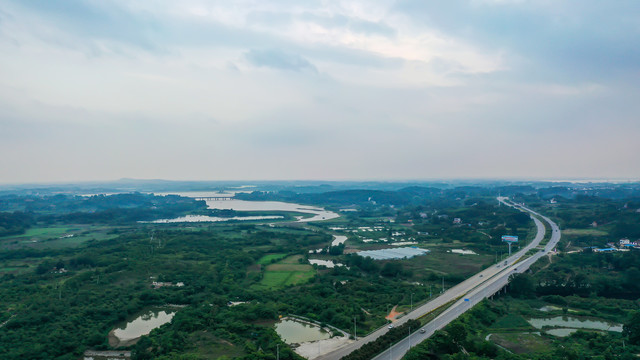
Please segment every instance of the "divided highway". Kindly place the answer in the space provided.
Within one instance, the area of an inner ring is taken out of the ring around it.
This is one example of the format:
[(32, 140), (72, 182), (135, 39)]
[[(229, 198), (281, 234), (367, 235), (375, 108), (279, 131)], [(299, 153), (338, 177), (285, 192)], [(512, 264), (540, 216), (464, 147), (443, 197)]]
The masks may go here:
[[(435, 299), (417, 308), (396, 322), (396, 326), (400, 326), (410, 319), (417, 319), (450, 302), (457, 299), (455, 303), (432, 321), (421, 328), (426, 332), (420, 333), (419, 329), (392, 347), (373, 359), (401, 359), (411, 346), (418, 344), (449, 323), (463, 313), (485, 298), (493, 295), (507, 284), (510, 275), (516, 272), (522, 272), (527, 270), (529, 266), (553, 249), (561, 237), (558, 226), (548, 218), (537, 213), (523, 206), (508, 203), (506, 198), (500, 196), (497, 200), (504, 204), (538, 216), (550, 225), (553, 233), (550, 240), (543, 250), (526, 259), (519, 261), (529, 250), (538, 246), (544, 238), (545, 232), (544, 223), (532, 216), (537, 228), (537, 233), (534, 239), (526, 246), (505, 260), (478, 273), (450, 289)], [(365, 344), (378, 338), (387, 332), (388, 328), (384, 326), (365, 337), (317, 358), (323, 360), (338, 360)]]

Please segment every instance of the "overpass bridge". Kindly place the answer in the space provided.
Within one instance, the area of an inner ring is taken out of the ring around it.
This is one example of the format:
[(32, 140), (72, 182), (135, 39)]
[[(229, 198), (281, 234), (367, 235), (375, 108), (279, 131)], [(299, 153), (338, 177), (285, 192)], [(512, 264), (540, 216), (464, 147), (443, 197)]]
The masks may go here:
[(214, 201), (218, 201), (233, 200), (235, 199), (231, 196), (217, 196), (219, 197), (212, 196), (208, 196), (206, 197), (196, 197), (193, 199), (198, 200), (202, 200), (209, 201), (207, 200)]

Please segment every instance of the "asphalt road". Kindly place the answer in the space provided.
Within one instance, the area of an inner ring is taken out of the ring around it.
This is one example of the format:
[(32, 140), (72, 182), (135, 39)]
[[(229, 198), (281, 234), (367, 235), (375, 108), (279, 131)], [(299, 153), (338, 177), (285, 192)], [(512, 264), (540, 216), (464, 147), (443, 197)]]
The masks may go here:
[[(432, 335), (434, 331), (440, 329), (484, 298), (492, 295), (503, 287), (508, 281), (508, 277), (515, 271), (520, 272), (524, 271), (534, 262), (553, 248), (561, 236), (556, 224), (547, 218), (528, 209), (517, 205), (512, 205), (506, 202), (506, 198), (497, 198), (502, 203), (538, 215), (551, 225), (553, 231), (552, 238), (543, 252), (537, 253), (532, 257), (513, 266), (526, 252), (540, 244), (545, 234), (544, 225), (538, 219), (533, 218), (537, 228), (537, 233), (534, 239), (523, 248), (508, 258), (499, 262), (496, 266), (492, 266), (476, 274), (448, 290), (441, 295), (423, 305), (416, 308), (411, 312), (394, 323), (395, 326), (400, 326), (410, 319), (416, 319), (456, 299), (460, 299), (431, 322), (424, 326), (425, 333), (415, 332), (375, 358), (376, 359), (399, 359), (408, 351), (409, 347), (419, 343)], [(388, 329), (386, 325), (365, 337), (317, 358), (319, 360), (338, 360), (369, 342), (374, 340), (386, 333)]]

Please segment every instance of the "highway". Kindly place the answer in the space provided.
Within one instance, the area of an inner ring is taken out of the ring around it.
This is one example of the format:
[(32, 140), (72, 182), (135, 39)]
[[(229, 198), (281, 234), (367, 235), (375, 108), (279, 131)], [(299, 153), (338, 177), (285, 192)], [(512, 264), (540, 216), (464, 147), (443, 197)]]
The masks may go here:
[[(516, 257), (512, 262), (497, 275), (482, 283), (455, 303), (432, 321), (396, 344), (390, 349), (376, 356), (373, 360), (391, 359), (396, 360), (402, 358), (411, 347), (425, 340), (437, 330), (441, 329), (462, 314), (484, 299), (493, 295), (504, 287), (508, 282), (510, 276), (515, 273), (521, 273), (525, 271), (535, 262), (554, 248), (560, 239), (561, 233), (558, 226), (548, 218), (523, 206), (506, 203), (506, 198), (498, 198), (502, 203), (536, 215), (540, 217), (549, 224), (552, 230), (551, 238), (544, 249), (521, 261), (515, 262), (530, 249), (538, 245), (544, 236), (545, 232), (544, 225), (536, 218), (533, 219), (537, 227), (537, 234), (535, 239), (527, 246), (509, 259)], [(424, 329), (425, 333), (420, 333), (420, 329)]]
[[(378, 356), (374, 359), (400, 359), (408, 350), (412, 346), (424, 340), (430, 336), (437, 330), (442, 328), (465, 311), (485, 298), (492, 295), (502, 288), (508, 281), (508, 277), (514, 272), (523, 272), (538, 259), (552, 249), (560, 238), (560, 232), (556, 224), (549, 219), (525, 207), (508, 203), (504, 197), (497, 200), (508, 206), (512, 206), (539, 216), (553, 228), (551, 239), (543, 251), (537, 253), (533, 256), (514, 265), (527, 251), (538, 246), (545, 236), (545, 227), (540, 220), (533, 218), (537, 228), (537, 233), (534, 239), (522, 249), (506, 259), (476, 274), (448, 290), (438, 297), (415, 309), (397, 321), (394, 326), (400, 326), (410, 319), (417, 319), (454, 300), (460, 299), (432, 321), (423, 327), (426, 333), (415, 332)], [(321, 360), (338, 360), (367, 343), (385, 334), (388, 330), (387, 326), (383, 326), (365, 337), (322, 356), (315, 358)]]

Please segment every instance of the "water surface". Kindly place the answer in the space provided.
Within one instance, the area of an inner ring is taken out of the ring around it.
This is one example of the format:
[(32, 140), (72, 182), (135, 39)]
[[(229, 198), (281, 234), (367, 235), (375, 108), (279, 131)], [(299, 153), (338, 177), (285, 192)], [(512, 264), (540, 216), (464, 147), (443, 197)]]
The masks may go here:
[(317, 326), (304, 323), (289, 319), (285, 319), (275, 325), (275, 330), (285, 343), (290, 344), (314, 341), (326, 339), (330, 338), (330, 334)]
[(335, 263), (331, 260), (311, 259), (309, 259), (309, 263), (313, 265), (325, 266), (325, 267), (329, 268), (333, 268), (337, 266), (344, 266), (344, 264), (340, 263)]
[(347, 239), (347, 236), (339, 235), (333, 235), (334, 238), (331, 244), (331, 246), (337, 246), (344, 243)]
[(620, 324), (611, 323), (603, 321), (591, 319), (583, 319), (575, 317), (571, 317), (555, 316), (557, 317), (545, 318), (534, 318), (526, 320), (537, 329), (541, 329), (545, 326), (552, 327), (558, 327), (582, 329), (603, 330), (617, 332), (622, 332), (623, 326)]
[(578, 329), (572, 328), (559, 328), (555, 329), (551, 329), (546, 331), (546, 333), (552, 335), (560, 337), (565, 337), (570, 335), (577, 331), (578, 331)]
[(339, 214), (326, 210), (322, 208), (292, 203), (288, 203), (276, 201), (256, 201), (234, 200), (206, 200), (209, 209), (229, 209), (237, 211), (280, 211), (297, 212), (311, 214), (314, 216), (297, 220), (300, 222), (307, 222), (333, 219), (339, 217)]
[(283, 219), (285, 217), (276, 215), (262, 216), (245, 216), (223, 217), (216, 217), (201, 215), (187, 215), (181, 217), (170, 219), (161, 219), (153, 221), (150, 221), (150, 223), (169, 223), (192, 222), (214, 222), (237, 221), (265, 220)]
[(172, 310), (159, 310), (150, 310), (143, 313), (134, 319), (123, 325), (114, 329), (113, 334), (120, 342), (124, 342), (132, 340), (148, 334), (154, 329), (166, 323), (170, 322), (176, 312)]

